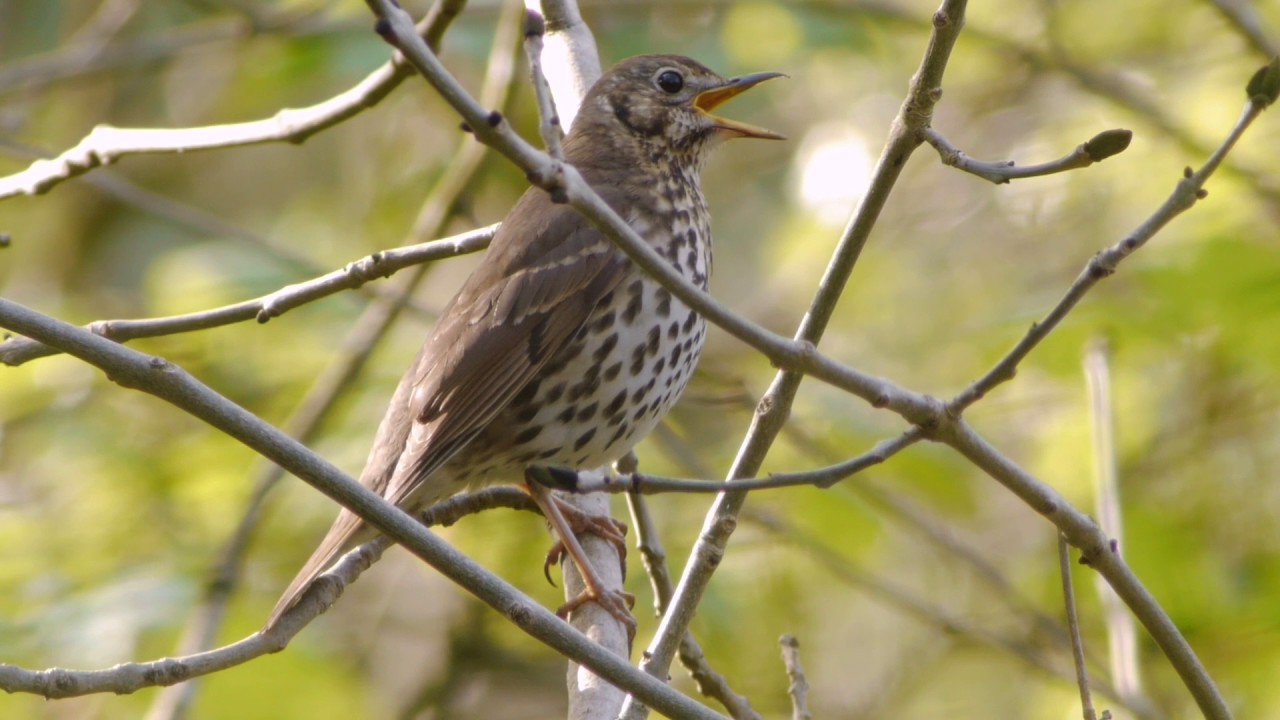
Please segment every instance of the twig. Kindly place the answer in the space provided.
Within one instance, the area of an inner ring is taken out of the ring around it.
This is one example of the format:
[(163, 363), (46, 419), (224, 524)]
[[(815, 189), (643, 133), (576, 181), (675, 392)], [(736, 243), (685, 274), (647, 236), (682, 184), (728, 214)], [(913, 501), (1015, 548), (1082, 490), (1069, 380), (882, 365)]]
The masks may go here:
[[(912, 423), (927, 426), (937, 422), (943, 410), (941, 403), (929, 397), (909, 391), (885, 379), (866, 374), (822, 355), (808, 339), (790, 340), (769, 331), (724, 306), (680, 274), (593, 191), (573, 166), (559, 163), (517, 136), (501, 113), (479, 106), (412, 31), (412, 19), (390, 0), (366, 0), (381, 19), (376, 27), (383, 37), (400, 50), (446, 101), (456, 109), (479, 140), (494, 148), (526, 171), (527, 179), (551, 193), (564, 193), (567, 201), (621, 249), (634, 262), (695, 311), (795, 375), (808, 375), (859, 396), (876, 407), (894, 410)], [(563, 115), (565, 103), (557, 102)]]
[(1085, 662), (1084, 651), (1071, 576), (1071, 567), (1069, 546), (1065, 537), (1059, 533), (1057, 542), (1059, 563), (1067, 623), (1070, 633), (1072, 654), (1081, 701), (1084, 720), (1098, 720), (1093, 704)]
[(1143, 624), (1180, 676), (1205, 716), (1213, 720), (1228, 720), (1231, 713), (1213, 681), (1186, 640), (1160, 605), (1110, 545), (1109, 540), (1087, 515), (1074, 508), (1055, 490), (1035, 478), (1011, 461), (978, 435), (962, 420), (947, 428), (946, 437), (940, 438), (1054, 524), (1074, 547), (1080, 549), (1083, 562), (1101, 574)]
[[(551, 613), (423, 527), (417, 520), (389, 503), (289, 437), (194, 379), (179, 367), (159, 357), (149, 356), (0, 298), (0, 325), (46, 342), (102, 370), (117, 384), (151, 394), (193, 415), (277, 463), (344, 506), (509, 619), (512, 623), (564, 656), (582, 664), (659, 711), (672, 716), (709, 719), (721, 717), (604, 650)], [(112, 690), (120, 676), (104, 670), (95, 675), (104, 684), (91, 689), (59, 673), (42, 674), (0, 664), (0, 689), (60, 696)], [(188, 678), (185, 667), (164, 659), (144, 674), (136, 665), (127, 671), (144, 685), (171, 684)], [(223, 655), (214, 670), (236, 664)], [(273, 642), (255, 634), (246, 643)], [(270, 650), (280, 650), (283, 646), (271, 644)]]
[(862, 471), (880, 464), (924, 438), (924, 432), (918, 427), (912, 427), (898, 436), (881, 441), (869, 451), (847, 461), (816, 470), (771, 474), (767, 479), (747, 479), (726, 481), (696, 480), (661, 477), (637, 472), (614, 474), (606, 472), (583, 472), (553, 468), (535, 478), (543, 484), (560, 491), (576, 493), (611, 492), (644, 495), (668, 492), (699, 493), (746, 492), (760, 490), (804, 486), (827, 488)]
[(1034, 324), (1024, 337), (986, 374), (966, 388), (947, 404), (948, 413), (957, 416), (997, 386), (1013, 378), (1020, 362), (1058, 325), (1093, 286), (1111, 275), (1125, 258), (1145, 245), (1153, 236), (1173, 219), (1207, 195), (1204, 185), (1248, 127), (1261, 113), (1267, 105), (1250, 99), (1237, 122), (1226, 138), (1198, 171), (1187, 169), (1171, 194), (1161, 206), (1127, 237), (1096, 254), (1085, 266), (1059, 302), (1039, 323)]
[(524, 46), (539, 112), (539, 131), (549, 155), (556, 160), (563, 161), (564, 157), (561, 145), (563, 136), (560, 118), (556, 112), (554, 99), (543, 69), (541, 56), (543, 49), (546, 28), (544, 19), (539, 12), (531, 9), (526, 11), (524, 38)]
[[(934, 33), (890, 133), (890, 137), (874, 171), (871, 186), (840, 241), (808, 311), (796, 334), (797, 340), (811, 348), (821, 339), (843, 289), (906, 160), (919, 144), (918, 132), (929, 124), (932, 109), (940, 96), (940, 82), (951, 50), (963, 24), (965, 0), (946, 0), (934, 16)], [(643, 667), (660, 678), (666, 675), (677, 642), (687, 628), (731, 535), (746, 495), (742, 493), (724, 493), (713, 505), (678, 585), (673, 602), (647, 652)], [(802, 377), (796, 366), (779, 363), (784, 369), (776, 377), (761, 402), (728, 476), (732, 479), (754, 477), (787, 418)], [(639, 705), (630, 702), (623, 716), (627, 720), (640, 720), (646, 713)], [(919, 425), (933, 422), (918, 415), (910, 422)], [(878, 406), (895, 402), (886, 396), (885, 403), (872, 403)]]
[[(1086, 352), (1084, 365), (1093, 427), (1096, 511), (1101, 530), (1114, 541), (1118, 554), (1124, 546), (1124, 537), (1114, 443), (1114, 413), (1112, 404), (1108, 350), (1105, 342), (1098, 341), (1090, 344)], [(1127, 697), (1138, 697), (1142, 695), (1141, 678), (1139, 674), (1137, 637), (1133, 616), (1127, 612), (1114, 591), (1099, 577), (1097, 581), (1097, 591), (1104, 610), (1109, 643), (1111, 677), (1118, 690)]]
[[(496, 224), (450, 237), (410, 246), (374, 253), (318, 278), (285, 287), (264, 296), (219, 308), (160, 318), (99, 320), (86, 327), (89, 331), (117, 342), (203, 330), (254, 319), (261, 324), (303, 305), (342, 291), (357, 288), (372, 280), (389, 276), (403, 269), (436, 260), (479, 251), (487, 247), (497, 229)], [(27, 338), (14, 338), (0, 344), (0, 364), (14, 366), (58, 353), (55, 349)]]
[[(309, 389), (285, 424), (286, 433), (304, 443), (310, 443), (339, 399), (362, 372), (374, 348), (380, 343), (408, 305), (412, 293), (425, 277), (429, 266), (419, 264), (414, 271), (397, 277), (386, 294), (368, 306), (340, 344), (341, 350)], [(206, 649), (215, 642), (216, 633), (239, 578), (252, 534), (258, 524), (270, 494), (285, 472), (276, 464), (263, 462), (254, 474), (253, 489), (239, 524), (221, 552), (202, 602), (191, 615), (179, 653), (187, 654)], [(462, 144), (429, 191), (412, 229), (415, 237), (435, 235), (444, 227), (455, 201), (465, 190), (481, 164), (482, 152), (474, 143)], [(515, 24), (506, 14), (499, 19), (481, 93), (495, 104), (504, 105), (510, 96), (516, 67), (512, 53)], [(149, 720), (166, 720), (182, 716), (195, 694), (193, 682), (164, 691), (153, 706)]]
[(799, 642), (793, 635), (785, 634), (780, 637), (779, 642), (784, 665), (789, 682), (788, 691), (792, 704), (792, 720), (810, 720), (812, 716), (808, 709), (808, 693), (809, 687), (800, 661)]
[(925, 128), (923, 137), (938, 153), (943, 163), (987, 180), (995, 184), (1005, 184), (1011, 180), (1041, 176), (1087, 167), (1126, 150), (1132, 138), (1132, 131), (1119, 129), (1103, 131), (1077, 147), (1069, 154), (1056, 160), (1040, 164), (1017, 167), (1013, 161), (995, 162), (981, 161), (971, 158), (947, 141), (939, 132), (932, 128)]
[[(376, 105), (413, 72), (400, 58), (393, 58), (349, 90), (309, 107), (282, 110), (269, 118), (250, 122), (175, 129), (97, 127), (76, 145), (55, 158), (36, 161), (24, 171), (0, 178), (0, 199), (19, 194), (41, 194), (64, 181), (131, 155), (186, 152), (276, 142), (302, 143), (312, 135), (338, 124)], [(419, 26), (427, 43), (436, 48), (445, 29), (464, 4), (466, 0), (440, 0)]]
[[(659, 618), (664, 614), (672, 596), (673, 584), (666, 562), (666, 553), (645, 499), (637, 494), (628, 494), (627, 498), (632, 524), (636, 532), (637, 546), (654, 594), (655, 610)], [(682, 640), (678, 652), (679, 661), (685, 667), (700, 693), (721, 703), (734, 720), (761, 720), (761, 716), (752, 706), (748, 698), (732, 689), (727, 680), (711, 666), (696, 638), (690, 630)], [(635, 473), (634, 454), (628, 460), (620, 461), (617, 466), (620, 472)]]
[[(963, 616), (954, 613), (856, 564), (824, 539), (807, 532), (799, 525), (789, 522), (779, 515), (759, 508), (747, 508), (743, 516), (754, 525), (778, 537), (781, 541), (796, 545), (840, 581), (857, 588), (876, 600), (948, 636), (954, 636), (1005, 653), (1050, 677), (1067, 682), (1073, 680), (1073, 673), (1063, 665), (1046, 656), (1039, 646), (1021, 639), (1005, 637), (973, 623)], [(1103, 677), (1094, 677), (1093, 684), (1098, 690), (1129, 710), (1135, 717), (1154, 718), (1159, 716), (1148, 703), (1124, 698)]]

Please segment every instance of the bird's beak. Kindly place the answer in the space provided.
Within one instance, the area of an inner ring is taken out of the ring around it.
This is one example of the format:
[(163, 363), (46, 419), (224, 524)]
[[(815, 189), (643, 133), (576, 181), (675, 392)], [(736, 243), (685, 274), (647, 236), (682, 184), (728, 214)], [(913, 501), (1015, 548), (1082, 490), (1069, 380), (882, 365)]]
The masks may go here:
[(761, 72), (730, 79), (723, 84), (703, 91), (694, 98), (694, 106), (710, 120), (715, 128), (743, 137), (749, 137), (765, 139), (786, 139), (783, 135), (766, 129), (712, 115), (710, 111), (743, 92), (766, 80), (779, 77), (787, 77), (781, 72)]

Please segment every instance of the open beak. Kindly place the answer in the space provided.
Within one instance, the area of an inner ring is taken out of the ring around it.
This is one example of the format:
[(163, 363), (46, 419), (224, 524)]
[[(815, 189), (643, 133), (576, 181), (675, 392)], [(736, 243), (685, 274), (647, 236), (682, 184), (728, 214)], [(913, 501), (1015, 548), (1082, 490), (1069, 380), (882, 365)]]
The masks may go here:
[(745, 91), (764, 81), (779, 77), (786, 77), (783, 73), (773, 72), (761, 72), (730, 79), (722, 85), (701, 92), (694, 98), (694, 106), (711, 120), (715, 128), (741, 136), (765, 139), (786, 139), (783, 135), (766, 129), (712, 115), (710, 111)]

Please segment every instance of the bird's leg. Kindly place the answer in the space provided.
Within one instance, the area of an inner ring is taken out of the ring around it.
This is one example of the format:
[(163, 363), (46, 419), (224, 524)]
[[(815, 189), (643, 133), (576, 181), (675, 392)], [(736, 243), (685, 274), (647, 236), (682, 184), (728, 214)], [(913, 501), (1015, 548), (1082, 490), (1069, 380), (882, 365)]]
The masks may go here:
[[(556, 504), (564, 517), (573, 535), (585, 533), (593, 534), (610, 543), (617, 551), (622, 579), (626, 579), (626, 558), (627, 552), (625, 536), (628, 529), (627, 525), (610, 516), (590, 514), (554, 495), (550, 495), (550, 501)], [(544, 564), (544, 575), (551, 581), (549, 573), (551, 567), (562, 562), (568, 553), (565, 544), (558, 539), (547, 552)]]
[[(629, 638), (635, 635), (636, 622), (629, 608), (634, 605), (634, 596), (618, 590), (608, 590), (592, 567), (576, 537), (570, 523), (562, 511), (562, 503), (556, 500), (545, 487), (531, 479), (525, 483), (526, 489), (554, 529), (564, 553), (573, 559), (581, 574), (586, 588), (582, 593), (567, 602), (556, 611), (562, 619), (586, 602), (595, 601), (627, 628)], [(594, 532), (605, 523), (588, 522)], [(610, 531), (621, 540), (621, 535), (615, 527), (609, 526)], [(588, 517), (579, 512), (580, 518)]]

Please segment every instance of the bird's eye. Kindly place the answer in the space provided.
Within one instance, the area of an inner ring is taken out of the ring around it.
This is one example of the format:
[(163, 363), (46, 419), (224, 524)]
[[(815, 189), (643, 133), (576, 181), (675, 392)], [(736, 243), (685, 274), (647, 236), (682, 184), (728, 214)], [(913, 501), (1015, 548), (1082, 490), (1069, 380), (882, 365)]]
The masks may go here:
[(666, 70), (659, 74), (656, 80), (657, 87), (670, 94), (674, 94), (680, 92), (684, 86), (684, 79), (680, 73), (674, 70)]

